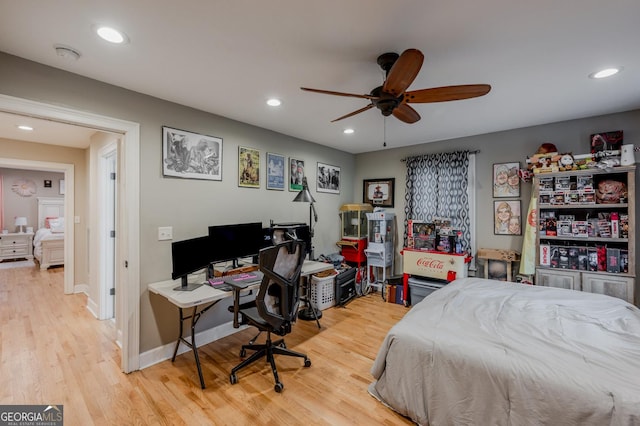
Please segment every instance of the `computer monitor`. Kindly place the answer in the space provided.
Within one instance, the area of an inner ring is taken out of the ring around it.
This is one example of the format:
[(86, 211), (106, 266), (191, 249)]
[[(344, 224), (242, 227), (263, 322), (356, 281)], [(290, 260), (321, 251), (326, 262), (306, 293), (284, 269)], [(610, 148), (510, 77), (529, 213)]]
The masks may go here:
[(209, 236), (212, 246), (212, 262), (233, 261), (236, 267), (238, 258), (253, 257), (257, 256), (259, 251), (263, 246), (262, 222), (247, 223), (224, 225), (209, 226)]
[(181, 286), (174, 288), (174, 290), (181, 291), (191, 291), (201, 286), (203, 283), (188, 283), (188, 275), (207, 267), (211, 262), (212, 253), (211, 250), (212, 244), (209, 235), (181, 241), (172, 242), (172, 279), (181, 279)]

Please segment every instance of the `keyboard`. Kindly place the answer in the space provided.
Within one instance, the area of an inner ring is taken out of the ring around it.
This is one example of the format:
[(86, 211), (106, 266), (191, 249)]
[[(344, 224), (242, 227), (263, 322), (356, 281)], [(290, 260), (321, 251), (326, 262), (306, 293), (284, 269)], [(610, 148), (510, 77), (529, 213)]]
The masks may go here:
[(223, 291), (231, 291), (233, 288), (227, 283), (219, 277), (214, 278), (210, 279), (205, 283), (211, 286), (216, 289)]
[(227, 291), (233, 290), (233, 287), (229, 284), (230, 282), (238, 286), (243, 287), (252, 285), (261, 281), (263, 276), (263, 273), (259, 271), (253, 271), (251, 272), (234, 274), (221, 277), (215, 277), (208, 280), (207, 284), (218, 290)]

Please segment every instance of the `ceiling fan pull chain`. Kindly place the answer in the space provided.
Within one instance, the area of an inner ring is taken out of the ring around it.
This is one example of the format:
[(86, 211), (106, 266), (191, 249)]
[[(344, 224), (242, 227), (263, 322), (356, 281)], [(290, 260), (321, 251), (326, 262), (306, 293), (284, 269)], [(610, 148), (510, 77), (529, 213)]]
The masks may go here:
[(387, 117), (383, 117), (383, 147), (385, 147), (387, 146), (386, 141), (386, 121)]

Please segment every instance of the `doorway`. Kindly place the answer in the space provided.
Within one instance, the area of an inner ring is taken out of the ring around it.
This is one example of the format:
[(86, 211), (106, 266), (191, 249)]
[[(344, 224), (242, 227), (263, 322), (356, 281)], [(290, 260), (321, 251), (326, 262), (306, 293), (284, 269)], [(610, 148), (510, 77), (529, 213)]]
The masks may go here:
[[(116, 293), (115, 310), (116, 328), (122, 331), (121, 348), (122, 352), (121, 365), (123, 372), (128, 373), (139, 369), (140, 318), (139, 305), (139, 208), (138, 204), (139, 194), (139, 124), (71, 109), (4, 95), (0, 95), (0, 111), (56, 121), (121, 134), (121, 140), (116, 159), (119, 165), (121, 178), (116, 182), (117, 210), (115, 214), (116, 234), (124, 237), (115, 242), (115, 266), (114, 271), (115, 281), (120, 283), (120, 291)], [(73, 188), (73, 167), (65, 168), (65, 179), (67, 183), (65, 203), (67, 238), (72, 242), (65, 246), (65, 264), (73, 264), (73, 224), (74, 218), (71, 213), (74, 205)], [(69, 275), (71, 288), (74, 284), (73, 275), (65, 273), (65, 293)], [(0, 165), (9, 161), (29, 162), (25, 160), (0, 159)]]

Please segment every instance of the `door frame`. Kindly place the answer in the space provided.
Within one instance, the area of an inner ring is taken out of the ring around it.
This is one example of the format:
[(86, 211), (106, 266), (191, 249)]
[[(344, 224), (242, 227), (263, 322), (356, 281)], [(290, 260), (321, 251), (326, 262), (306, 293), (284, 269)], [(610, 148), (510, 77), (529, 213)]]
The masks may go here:
[[(128, 373), (140, 369), (140, 265), (139, 206), (140, 184), (139, 172), (140, 156), (140, 125), (137, 123), (58, 106), (0, 94), (0, 111), (24, 115), (92, 128), (98, 130), (122, 134), (122, 140), (117, 159), (121, 176), (117, 183), (118, 189), (117, 235), (121, 235), (117, 242), (116, 255), (116, 279), (120, 284), (121, 291), (116, 294), (116, 323), (120, 322), (122, 331), (121, 368), (123, 372)], [(74, 253), (65, 244), (65, 262), (70, 261)], [(66, 227), (66, 233), (73, 229), (73, 217), (67, 214), (66, 225), (71, 221), (71, 226)], [(73, 204), (73, 200), (65, 198), (65, 203)]]

